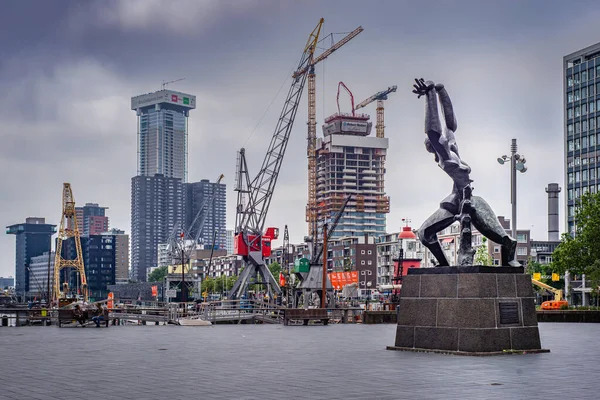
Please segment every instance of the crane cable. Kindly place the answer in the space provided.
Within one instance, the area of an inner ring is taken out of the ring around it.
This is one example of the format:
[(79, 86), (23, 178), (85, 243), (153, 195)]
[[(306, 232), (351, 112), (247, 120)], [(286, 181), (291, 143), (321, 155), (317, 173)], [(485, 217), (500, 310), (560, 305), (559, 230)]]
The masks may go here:
[(292, 70), (290, 73), (286, 74), (286, 78), (279, 88), (276, 94), (271, 101), (267, 108), (262, 115), (253, 129), (250, 134), (247, 138), (242, 146), (243, 147), (245, 147), (248, 142), (252, 137), (260, 125), (262, 121), (271, 108), (275, 101), (279, 96), (281, 92), (281, 91), (292, 75), (295, 70)]

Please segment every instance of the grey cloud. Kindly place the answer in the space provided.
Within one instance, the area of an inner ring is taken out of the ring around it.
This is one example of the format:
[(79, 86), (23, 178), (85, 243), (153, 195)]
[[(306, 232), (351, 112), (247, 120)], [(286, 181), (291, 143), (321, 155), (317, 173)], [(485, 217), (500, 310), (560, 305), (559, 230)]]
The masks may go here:
[[(158, 89), (163, 80), (187, 77), (171, 88), (198, 95), (198, 108), (190, 113), (190, 180), (213, 179), (221, 173), (226, 174), (228, 225), (234, 226), (235, 193), (233, 187), (236, 150), (245, 145), (252, 175), (258, 171), (289, 85), (289, 80), (252, 136), (253, 128), (297, 62), (308, 35), (322, 14), (325, 18), (325, 32), (344, 32), (362, 24), (366, 31), (317, 68), (317, 116), (319, 123), (336, 110), (335, 95), (338, 80), (347, 83), (358, 101), (392, 84), (399, 87), (386, 104), (386, 133), (390, 140), (385, 184), (393, 206), (388, 217), (388, 231), (399, 230), (402, 218), (410, 218), (417, 228), (450, 190), (451, 183), (423, 147), (423, 103), (410, 92), (413, 78), (421, 76), (445, 82), (456, 105), (459, 122), (458, 140), (464, 159), (472, 165), (475, 190), (489, 201), (498, 214), (510, 216), (508, 169), (500, 167), (494, 158), (509, 151), (510, 139), (516, 136), (530, 166), (527, 173), (519, 176), (519, 226), (527, 228), (534, 224), (534, 238), (546, 237), (546, 183), (563, 182), (562, 145), (562, 55), (597, 41), (596, 23), (600, 11), (595, 2), (579, 2), (576, 10), (569, 2), (485, 2), (475, 1), (437, 2), (383, 1), (374, 3), (339, 1), (302, 3), (269, 1), (245, 2), (239, 11), (222, 2), (146, 2), (141, 13), (122, 12), (142, 2), (93, 2), (42, 1), (10, 3), (0, 16), (4, 29), (14, 35), (0, 35), (0, 120), (0, 166), (3, 170), (0, 219), (7, 225), (23, 221), (26, 216), (40, 215), (58, 223), (62, 182), (72, 182), (77, 203), (94, 201), (109, 207), (110, 225), (130, 230), (130, 179), (136, 172), (136, 119), (129, 107), (130, 96)], [(303, 97), (266, 224), (290, 227), (291, 241), (299, 242), (305, 234), (306, 170), (306, 96)], [(5, 234), (0, 240), (0, 275), (14, 274), (14, 238)], [(165, 6), (167, 23), (162, 16), (155, 12)], [(28, 12), (34, 6), (44, 18)], [(375, 118), (374, 105), (365, 110)]]

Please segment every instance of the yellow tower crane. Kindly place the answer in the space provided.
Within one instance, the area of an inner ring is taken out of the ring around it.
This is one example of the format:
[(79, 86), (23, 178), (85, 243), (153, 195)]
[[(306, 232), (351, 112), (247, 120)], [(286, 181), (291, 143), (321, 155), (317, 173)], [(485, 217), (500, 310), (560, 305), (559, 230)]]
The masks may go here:
[[(69, 291), (68, 282), (64, 282), (61, 291), (60, 275), (60, 271), (65, 268), (72, 268), (78, 273), (83, 297), (86, 302), (88, 299), (88, 291), (81, 246), (80, 236), (75, 207), (75, 201), (72, 192), (70, 183), (63, 183), (62, 208), (62, 215), (58, 234), (55, 258), (53, 292), (53, 299), (56, 301), (66, 297)], [(76, 254), (76, 259), (62, 258), (62, 249), (63, 241), (67, 240), (73, 238)]]
[(367, 105), (376, 100), (377, 100), (377, 106), (376, 110), (377, 112), (376, 133), (376, 137), (380, 138), (384, 138), (384, 110), (383, 101), (388, 99), (388, 95), (393, 92), (396, 92), (397, 86), (395, 85), (390, 87), (386, 90), (379, 92), (356, 105), (355, 109), (357, 110)]
[[(314, 58), (310, 64), (294, 73), (292, 77), (295, 78), (308, 72), (308, 123), (307, 146), (308, 168), (308, 202), (306, 210), (306, 221), (308, 222), (309, 236), (316, 240), (317, 222), (316, 185), (316, 85), (316, 78), (314, 65), (324, 60), (329, 56), (363, 31), (364, 29), (359, 26), (335, 44), (330, 48)], [(321, 19), (317, 28), (319, 33), (325, 19)]]

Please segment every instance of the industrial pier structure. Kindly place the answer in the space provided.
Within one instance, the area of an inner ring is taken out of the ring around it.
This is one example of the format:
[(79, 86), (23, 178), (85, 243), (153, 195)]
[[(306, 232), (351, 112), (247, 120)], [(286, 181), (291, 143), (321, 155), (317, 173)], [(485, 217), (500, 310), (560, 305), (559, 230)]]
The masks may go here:
[(372, 125), (367, 114), (355, 114), (336, 113), (326, 119), (322, 129), (324, 138), (317, 138), (317, 187), (318, 221), (330, 220), (340, 208), (347, 196), (352, 195), (333, 237), (360, 236), (367, 234), (375, 236), (386, 234), (386, 215), (389, 211), (390, 203), (389, 197), (385, 195), (384, 181), (386, 152), (388, 147), (388, 138), (370, 136)]

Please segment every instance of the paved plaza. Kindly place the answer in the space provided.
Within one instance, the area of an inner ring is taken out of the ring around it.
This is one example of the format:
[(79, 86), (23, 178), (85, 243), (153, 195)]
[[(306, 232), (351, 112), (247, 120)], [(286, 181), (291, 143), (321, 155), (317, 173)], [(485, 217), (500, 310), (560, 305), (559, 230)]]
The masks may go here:
[(396, 325), (332, 325), (328, 326), (226, 325), (206, 327), (150, 326), (121, 326), (97, 329), (92, 327), (81, 328), (34, 327), (0, 328), (0, 399), (62, 399), (66, 398), (99, 399), (297, 399), (547, 399), (551, 398), (598, 399), (600, 390), (600, 345), (600, 324), (546, 324), (540, 324), (542, 346), (552, 350), (547, 354), (513, 355), (490, 357), (469, 357), (422, 353), (387, 351), (384, 346), (394, 344)]

